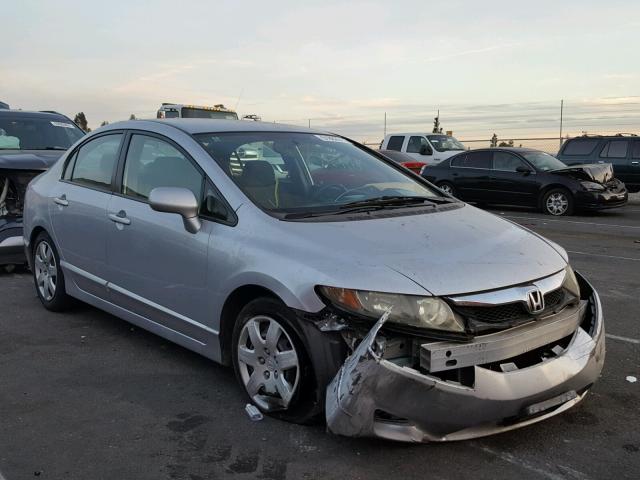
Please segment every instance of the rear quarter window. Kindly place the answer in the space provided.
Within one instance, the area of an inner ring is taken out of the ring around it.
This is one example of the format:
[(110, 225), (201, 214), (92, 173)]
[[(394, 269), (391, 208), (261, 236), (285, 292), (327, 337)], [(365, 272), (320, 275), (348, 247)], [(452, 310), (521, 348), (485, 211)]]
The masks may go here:
[(599, 139), (574, 139), (568, 141), (564, 148), (562, 152), (563, 155), (572, 155), (576, 156), (581, 155), (590, 155), (595, 149), (599, 142)]
[(401, 151), (404, 140), (404, 136), (392, 136), (390, 138), (386, 149), (389, 150)]

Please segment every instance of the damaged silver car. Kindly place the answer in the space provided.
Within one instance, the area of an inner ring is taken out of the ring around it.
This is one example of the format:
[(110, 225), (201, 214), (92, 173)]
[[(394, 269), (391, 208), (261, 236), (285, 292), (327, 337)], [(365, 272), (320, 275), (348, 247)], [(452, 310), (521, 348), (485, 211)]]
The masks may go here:
[(195, 119), (120, 122), (102, 128), (79, 141), (56, 165), (29, 185), (25, 215), (25, 242), (38, 296), (47, 309), (62, 310), (73, 296), (233, 368), (250, 401), (267, 414), (302, 424), (324, 414), (330, 431), (347, 436), (372, 436), (411, 442), (461, 440), (525, 426), (559, 413), (582, 401), (604, 366), (604, 322), (598, 296), (587, 280), (569, 266), (567, 254), (560, 246), (512, 223), (453, 198), (378, 153), (342, 137), (319, 131), (271, 124)]

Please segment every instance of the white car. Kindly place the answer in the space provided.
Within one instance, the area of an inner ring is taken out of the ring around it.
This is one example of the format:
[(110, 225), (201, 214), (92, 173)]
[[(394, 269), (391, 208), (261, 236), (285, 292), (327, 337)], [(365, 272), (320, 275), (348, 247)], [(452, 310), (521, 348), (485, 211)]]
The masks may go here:
[(434, 165), (466, 149), (464, 145), (452, 136), (441, 134), (409, 133), (395, 133), (386, 135), (381, 146), (380, 150), (392, 150), (404, 153), (411, 157), (417, 162), (421, 162), (426, 165)]

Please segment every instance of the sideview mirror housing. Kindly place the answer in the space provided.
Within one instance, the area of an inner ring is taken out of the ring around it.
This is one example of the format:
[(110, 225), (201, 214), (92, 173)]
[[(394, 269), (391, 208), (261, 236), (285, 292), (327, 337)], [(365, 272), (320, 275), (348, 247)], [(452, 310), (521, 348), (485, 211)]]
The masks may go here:
[(423, 145), (420, 149), (420, 154), (423, 155), (432, 155), (433, 153), (433, 151), (431, 147), (427, 145)]
[(185, 229), (190, 233), (197, 233), (201, 227), (201, 222), (198, 216), (199, 205), (197, 200), (192, 191), (186, 188), (176, 187), (158, 187), (151, 190), (149, 197), (149, 204), (152, 209), (159, 212), (172, 213), (178, 214), (182, 216)]
[(531, 170), (531, 169), (525, 166), (520, 166), (516, 167), (516, 172), (528, 175), (533, 172)]

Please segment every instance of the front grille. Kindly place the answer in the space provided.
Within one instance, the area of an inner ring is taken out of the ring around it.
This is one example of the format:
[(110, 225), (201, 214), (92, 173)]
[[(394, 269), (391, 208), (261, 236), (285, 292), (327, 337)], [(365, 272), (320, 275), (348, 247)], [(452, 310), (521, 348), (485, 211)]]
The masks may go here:
[[(454, 307), (457, 312), (471, 321), (486, 324), (498, 324), (508, 322), (516, 322), (526, 320), (535, 316), (528, 312), (523, 302), (514, 302), (495, 306), (461, 307)], [(537, 315), (542, 315), (551, 311), (565, 300), (565, 292), (561, 287), (544, 295), (545, 305), (545, 310)]]

